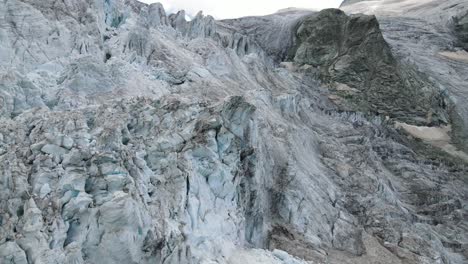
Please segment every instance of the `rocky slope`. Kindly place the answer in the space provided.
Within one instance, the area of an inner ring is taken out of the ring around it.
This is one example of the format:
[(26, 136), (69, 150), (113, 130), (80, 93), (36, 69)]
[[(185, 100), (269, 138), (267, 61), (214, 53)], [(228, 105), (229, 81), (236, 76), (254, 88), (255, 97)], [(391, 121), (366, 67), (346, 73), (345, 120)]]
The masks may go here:
[(342, 9), (351, 13), (361, 12), (377, 15), (386, 41), (389, 43), (395, 56), (401, 61), (416, 68), (420, 72), (424, 73), (432, 84), (455, 104), (450, 106), (454, 140), (466, 151), (468, 131), (466, 121), (468, 117), (468, 109), (465, 104), (458, 102), (464, 101), (468, 93), (466, 85), (468, 70), (466, 63), (468, 59), (468, 53), (460, 49), (465, 45), (463, 23), (466, 13), (467, 5), (462, 1), (453, 0), (447, 1), (439, 1), (425, 0), (421, 1), (409, 0), (390, 1), (382, 0), (378, 1), (359, 1), (353, 4), (343, 4)]
[[(468, 62), (463, 60), (465, 2), (453, 1), (451, 8), (427, 3), (414, 15), (408, 10), (407, 15), (379, 12), (396, 3), (381, 2), (380, 9), (367, 6), (380, 1), (354, 1), (343, 6), (348, 15), (338, 10), (310, 11), (291, 8), (269, 16), (217, 21), (200, 13), (191, 21), (185, 21), (185, 13), (166, 14), (161, 4), (148, 5), (132, 0), (6, 0), (0, 4), (0, 263), (365, 263), (426, 263), (463, 264), (468, 260), (468, 189), (466, 144), (468, 115), (466, 81)], [(421, 15), (443, 12), (455, 16), (441, 24)], [(363, 10), (371, 15), (350, 15)]]

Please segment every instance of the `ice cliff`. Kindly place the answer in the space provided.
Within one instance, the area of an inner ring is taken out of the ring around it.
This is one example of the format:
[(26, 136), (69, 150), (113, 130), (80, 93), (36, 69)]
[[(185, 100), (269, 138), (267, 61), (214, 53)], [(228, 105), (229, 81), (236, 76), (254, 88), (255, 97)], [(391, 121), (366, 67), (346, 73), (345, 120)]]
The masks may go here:
[(461, 264), (468, 262), (468, 105), (467, 2), (459, 0), (344, 1), (342, 10), (330, 9), (319, 12), (290, 8), (272, 15), (218, 21), (201, 13), (188, 22), (184, 11), (168, 15), (161, 4), (148, 5), (132, 0), (5, 0), (0, 3), (0, 264), (89, 263), (155, 263), (304, 264), (308, 263)]

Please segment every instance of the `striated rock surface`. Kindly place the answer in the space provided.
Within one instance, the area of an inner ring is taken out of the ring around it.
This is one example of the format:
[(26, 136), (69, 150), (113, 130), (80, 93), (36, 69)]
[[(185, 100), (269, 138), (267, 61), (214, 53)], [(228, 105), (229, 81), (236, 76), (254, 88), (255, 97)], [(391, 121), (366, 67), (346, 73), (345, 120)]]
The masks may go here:
[[(160, 4), (147, 5), (133, 0), (103, 0), (45, 1), (10, 0), (0, 3), (0, 263), (16, 264), (67, 263), (264, 263), (303, 264), (307, 263), (460, 264), (468, 262), (468, 185), (464, 127), (468, 119), (465, 114), (467, 63), (443, 52), (457, 52), (453, 19), (439, 28), (420, 17), (348, 15), (336, 9), (317, 13), (292, 8), (269, 16), (218, 21), (201, 13), (188, 22), (183, 11), (168, 15)], [(420, 11), (429, 14), (440, 6), (428, 5)]]
[(462, 47), (467, 51), (468, 51), (468, 13), (464, 14), (459, 15), (461, 16), (454, 17), (454, 29), (460, 43), (458, 44)]
[(444, 100), (418, 73), (405, 65), (400, 65), (393, 55), (390, 48), (384, 39), (375, 16), (357, 15), (347, 16), (343, 11), (336, 9), (328, 9), (307, 17), (300, 24), (296, 32), (297, 42), (293, 54), (293, 61), (299, 64), (312, 66), (311, 74), (318, 74), (323, 81), (331, 83), (332, 89), (336, 90), (339, 96), (345, 97), (349, 108), (366, 112), (371, 111), (386, 116), (393, 117), (408, 123), (421, 124), (438, 124), (447, 122), (448, 116), (443, 106), (438, 103)]
[(419, 1), (411, 0), (401, 0), (395, 1), (381, 0), (379, 1), (359, 1), (351, 4), (343, 3), (341, 8), (348, 13), (363, 13), (376, 15), (380, 23), (384, 38), (389, 44), (395, 57), (401, 62), (414, 67), (424, 74), (427, 78), (442, 94), (442, 102), (448, 98), (449, 112), (451, 122), (453, 126), (453, 137), (457, 144), (466, 151), (468, 147), (466, 142), (468, 133), (467, 125), (468, 109), (465, 104), (460, 104), (468, 95), (466, 84), (468, 73), (468, 67), (466, 67), (466, 53), (460, 53), (460, 48), (463, 44), (463, 18), (466, 14), (468, 8), (465, 1), (459, 0), (440, 1), (430, 0)]

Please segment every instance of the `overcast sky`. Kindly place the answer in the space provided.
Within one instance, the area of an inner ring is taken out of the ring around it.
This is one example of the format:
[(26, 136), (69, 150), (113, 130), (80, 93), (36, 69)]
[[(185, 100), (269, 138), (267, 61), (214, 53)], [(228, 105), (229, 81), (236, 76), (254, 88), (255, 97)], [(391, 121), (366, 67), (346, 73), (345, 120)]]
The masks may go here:
[(167, 12), (170, 13), (183, 9), (192, 16), (202, 9), (205, 15), (211, 15), (218, 19), (231, 18), (254, 15), (264, 15), (273, 13), (280, 9), (291, 7), (296, 7), (318, 9), (333, 7), (338, 7), (343, 0), (158, 0), (139, 0), (148, 3), (161, 2), (164, 6)]

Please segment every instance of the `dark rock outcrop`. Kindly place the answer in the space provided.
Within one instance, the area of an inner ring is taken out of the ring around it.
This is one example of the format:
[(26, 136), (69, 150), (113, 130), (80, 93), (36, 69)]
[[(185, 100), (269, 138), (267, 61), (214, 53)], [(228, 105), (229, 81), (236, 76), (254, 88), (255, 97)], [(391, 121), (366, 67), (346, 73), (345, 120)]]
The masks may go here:
[(411, 69), (410, 67), (401, 65), (393, 56), (390, 48), (383, 37), (379, 27), (379, 23), (375, 16), (359, 15), (346, 15), (343, 11), (336, 9), (328, 9), (309, 16), (299, 25), (296, 33), (297, 41), (292, 53), (292, 59), (296, 64), (312, 66), (312, 72), (319, 75), (322, 80), (331, 84), (332, 89), (336, 89), (337, 94), (346, 102), (346, 108), (359, 111), (376, 113), (398, 119), (405, 122), (421, 125), (426, 124), (438, 124), (447, 122), (444, 105), (439, 103), (442, 99), (439, 94), (431, 89), (431, 84), (424, 80), (424, 76)]
[(454, 31), (459, 40), (459, 45), (468, 52), (468, 14), (467, 12), (464, 16), (456, 17), (454, 19)]

